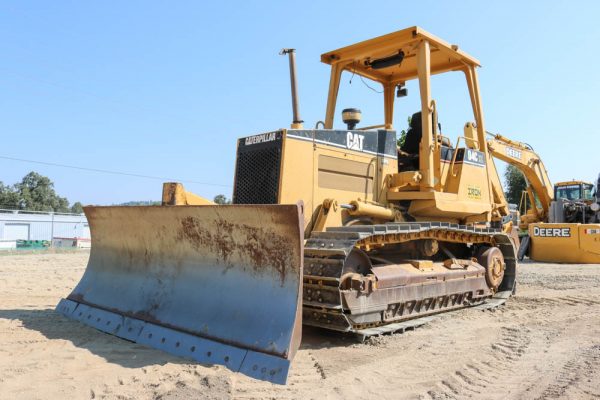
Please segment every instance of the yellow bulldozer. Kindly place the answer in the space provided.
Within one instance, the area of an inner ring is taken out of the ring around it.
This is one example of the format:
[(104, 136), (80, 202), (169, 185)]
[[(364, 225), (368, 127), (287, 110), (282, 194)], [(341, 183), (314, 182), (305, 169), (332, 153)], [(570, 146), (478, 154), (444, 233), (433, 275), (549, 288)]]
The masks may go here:
[[(325, 53), (320, 60), (332, 68), (325, 117), (314, 129), (305, 128), (299, 114), (293, 49), (282, 51), (289, 56), (292, 86), (293, 120), (290, 129), (278, 129), (238, 139), (232, 205), (218, 205), (186, 191), (179, 183), (164, 183), (161, 207), (85, 207), (92, 234), (92, 247), (88, 267), (74, 291), (58, 304), (57, 312), (111, 334), (204, 363), (221, 364), (257, 379), (285, 384), (291, 360), (300, 344), (302, 324), (366, 337), (416, 326), (430, 315), (471, 306), (490, 308), (502, 304), (515, 290), (517, 261), (512, 223), (502, 223), (510, 214), (487, 140), (477, 72), (480, 62), (462, 50), (418, 27), (412, 27)], [(431, 75), (446, 73), (464, 74), (474, 119), (449, 138), (440, 133), (436, 105), (431, 92)], [(384, 118), (380, 125), (360, 127), (361, 111), (352, 107), (341, 111), (345, 126), (334, 126), (338, 91), (344, 71), (382, 85)], [(403, 144), (399, 147), (393, 124), (395, 98), (407, 95), (406, 81), (418, 80), (420, 108), (413, 116)]]

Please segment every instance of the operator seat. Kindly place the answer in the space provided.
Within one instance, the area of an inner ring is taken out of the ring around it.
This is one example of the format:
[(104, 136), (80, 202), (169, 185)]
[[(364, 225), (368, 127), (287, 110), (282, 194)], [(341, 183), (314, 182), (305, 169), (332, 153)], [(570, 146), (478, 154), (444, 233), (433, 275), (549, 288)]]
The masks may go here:
[(411, 154), (419, 154), (419, 146), (421, 141), (422, 135), (422, 129), (421, 112), (417, 112), (412, 115), (409, 128), (407, 132), (405, 141), (400, 150), (406, 153)]
[(398, 153), (398, 168), (399, 172), (405, 171), (418, 170), (419, 168), (419, 150), (422, 134), (421, 112), (417, 112), (412, 115), (410, 122), (408, 131), (407, 131), (405, 140)]
[[(404, 143), (401, 147), (398, 156), (398, 160), (399, 172), (405, 171), (418, 170), (419, 168), (419, 150), (422, 137), (422, 129), (421, 112), (417, 112), (412, 115)], [(453, 151), (451, 142), (447, 138), (440, 136), (438, 139), (442, 147), (443, 156), (452, 158)], [(433, 124), (437, 120), (436, 116), (432, 116)]]

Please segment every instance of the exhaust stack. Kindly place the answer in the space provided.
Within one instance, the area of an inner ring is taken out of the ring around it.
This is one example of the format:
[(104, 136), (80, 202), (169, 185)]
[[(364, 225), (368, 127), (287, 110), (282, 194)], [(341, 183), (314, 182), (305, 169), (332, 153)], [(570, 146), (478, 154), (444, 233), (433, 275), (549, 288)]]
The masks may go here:
[(285, 48), (280, 51), (280, 55), (284, 55), (287, 54), (289, 58), (290, 75), (291, 91), (292, 99), (293, 117), (293, 121), (291, 125), (291, 129), (303, 129), (303, 121), (300, 116), (298, 100), (297, 84), (296, 75), (295, 49), (287, 49)]

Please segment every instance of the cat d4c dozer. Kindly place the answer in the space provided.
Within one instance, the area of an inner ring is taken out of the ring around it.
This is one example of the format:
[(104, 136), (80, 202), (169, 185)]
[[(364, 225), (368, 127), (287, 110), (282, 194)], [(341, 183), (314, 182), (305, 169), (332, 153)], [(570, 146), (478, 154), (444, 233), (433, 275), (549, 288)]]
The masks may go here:
[[(206, 363), (219, 364), (256, 378), (285, 384), (290, 362), (299, 346), (302, 324), (364, 336), (404, 330), (430, 315), (470, 306), (491, 307), (503, 303), (515, 289), (516, 259), (510, 227), (501, 223), (509, 213), (494, 163), (486, 145), (484, 119), (477, 75), (478, 60), (416, 26), (322, 54), (321, 60), (332, 67), (325, 118), (315, 129), (305, 129), (298, 110), (294, 50), (284, 49), (290, 60), (294, 120), (290, 129), (280, 129), (238, 139), (232, 205), (218, 205), (186, 191), (180, 183), (165, 183), (162, 207), (86, 207), (92, 235), (90, 261), (80, 284), (56, 307), (62, 314), (114, 335)], [(464, 74), (475, 121), (464, 124), (464, 132), (453, 132), (455, 143), (440, 133), (430, 82), (431, 75), (451, 72)], [(376, 82), (383, 87), (384, 120), (381, 125), (359, 128), (361, 114), (358, 109), (343, 109), (344, 127), (333, 127), (338, 90), (343, 72)], [(399, 147), (393, 126), (394, 98), (406, 95), (405, 82), (418, 79), (421, 106), (413, 116), (403, 144)]]

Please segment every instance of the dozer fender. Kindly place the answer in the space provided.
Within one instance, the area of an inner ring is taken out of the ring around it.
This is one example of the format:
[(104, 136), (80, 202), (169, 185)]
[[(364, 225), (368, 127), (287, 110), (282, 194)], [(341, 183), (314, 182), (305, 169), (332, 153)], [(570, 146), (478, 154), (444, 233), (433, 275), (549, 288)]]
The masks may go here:
[(108, 207), (85, 207), (92, 236), (92, 246), (87, 269), (73, 292), (58, 304), (57, 311), (71, 318), (116, 336), (208, 364), (220, 364), (255, 378), (282, 384), (286, 382), (290, 363), (299, 346), (301, 335), (301, 304), (303, 261), (303, 225), (302, 204), (292, 205), (239, 205)]

